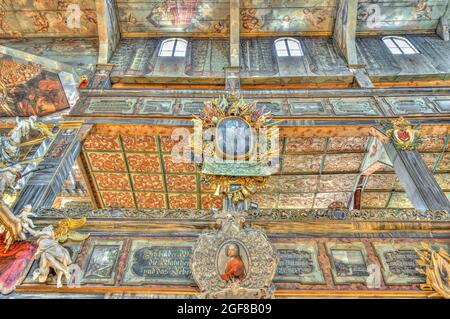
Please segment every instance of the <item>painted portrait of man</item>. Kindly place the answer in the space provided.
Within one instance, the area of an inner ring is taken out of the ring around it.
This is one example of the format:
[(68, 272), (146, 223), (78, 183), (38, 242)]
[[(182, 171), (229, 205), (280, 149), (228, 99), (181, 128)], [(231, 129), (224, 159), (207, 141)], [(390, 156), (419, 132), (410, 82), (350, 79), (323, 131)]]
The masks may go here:
[(239, 246), (235, 243), (231, 243), (226, 247), (225, 251), (228, 258), (227, 265), (224, 273), (219, 276), (226, 281), (230, 281), (234, 279), (243, 280), (246, 275), (246, 271), (244, 263), (241, 258)]

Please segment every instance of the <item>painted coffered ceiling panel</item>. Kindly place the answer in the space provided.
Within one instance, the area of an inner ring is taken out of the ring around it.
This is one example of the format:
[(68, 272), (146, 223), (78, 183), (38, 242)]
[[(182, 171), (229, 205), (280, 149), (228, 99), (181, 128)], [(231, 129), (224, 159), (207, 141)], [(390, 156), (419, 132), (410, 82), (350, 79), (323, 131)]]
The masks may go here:
[(97, 36), (97, 16), (96, 12), (95, 1), (89, 0), (61, 0), (57, 1), (41, 0), (0, 0), (0, 37), (52, 37), (56, 36), (61, 37), (74, 37)]
[[(174, 143), (169, 136), (136, 136), (128, 135), (112, 136), (95, 134), (88, 137), (84, 144), (83, 153), (87, 159), (89, 173), (92, 177), (93, 186), (104, 207), (173, 208), (202, 208), (221, 207), (221, 199), (213, 194), (215, 189), (201, 184), (200, 173), (192, 163), (175, 163), (170, 154)], [(359, 179), (362, 161), (367, 151), (368, 139), (364, 137), (333, 137), (329, 138), (284, 138), (280, 171), (269, 179), (266, 188), (251, 199), (262, 208), (326, 208), (334, 202), (348, 203)], [(361, 208), (406, 208), (412, 206), (394, 172), (390, 169), (378, 171), (367, 179), (362, 196)], [(446, 193), (450, 193), (450, 153), (446, 151), (448, 138), (444, 135), (424, 136), (424, 141), (436, 141), (426, 146), (422, 146), (422, 156), (434, 173), (438, 182)]]

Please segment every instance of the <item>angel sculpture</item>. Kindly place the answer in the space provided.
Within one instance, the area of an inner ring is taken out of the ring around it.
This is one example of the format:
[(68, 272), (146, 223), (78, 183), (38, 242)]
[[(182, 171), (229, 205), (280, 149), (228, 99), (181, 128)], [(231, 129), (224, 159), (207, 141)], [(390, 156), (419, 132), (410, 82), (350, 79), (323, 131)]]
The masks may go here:
[(31, 230), (30, 232), (37, 240), (38, 247), (34, 257), (37, 261), (39, 258), (39, 268), (34, 271), (33, 276), (34, 280), (38, 279), (40, 283), (46, 282), (51, 268), (55, 271), (57, 278), (57, 288), (62, 287), (62, 276), (65, 276), (67, 281), (69, 278), (69, 273), (68, 269), (71, 263), (71, 258), (67, 249), (60, 245), (56, 238), (53, 226), (49, 225), (40, 231)]
[[(41, 142), (48, 137), (54, 136), (54, 134), (49, 130), (45, 124), (38, 122), (37, 116), (32, 116), (27, 119), (20, 120), (19, 118), (16, 118), (16, 126), (9, 132), (7, 136), (0, 136), (0, 168), (17, 164), (19, 160), (20, 150), (22, 146), (33, 145)], [(32, 131), (36, 131), (40, 133), (41, 137), (29, 141), (29, 136)], [(35, 162), (37, 159), (33, 159)]]
[(28, 230), (31, 235), (37, 238), (38, 247), (34, 258), (39, 261), (39, 268), (34, 271), (33, 275), (33, 279), (43, 283), (47, 281), (51, 268), (55, 271), (57, 279), (57, 288), (62, 287), (62, 278), (64, 275), (68, 283), (70, 280), (70, 275), (69, 270), (72, 263), (71, 257), (67, 249), (60, 245), (68, 240), (82, 241), (91, 235), (88, 233), (80, 233), (70, 230), (81, 227), (86, 223), (86, 218), (76, 219), (67, 218), (57, 223), (58, 225), (55, 230), (51, 224), (40, 231)]

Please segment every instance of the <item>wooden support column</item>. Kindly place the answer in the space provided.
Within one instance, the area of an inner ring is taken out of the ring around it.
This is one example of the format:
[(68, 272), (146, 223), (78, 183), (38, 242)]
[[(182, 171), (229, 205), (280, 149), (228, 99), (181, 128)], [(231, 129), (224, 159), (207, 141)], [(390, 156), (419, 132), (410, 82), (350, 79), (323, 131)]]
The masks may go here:
[(240, 63), (239, 57), (240, 55), (240, 0), (230, 0), (230, 67), (238, 67), (239, 69)]
[(81, 122), (69, 122), (62, 123), (61, 127), (49, 148), (43, 160), (37, 165), (36, 170), (26, 183), (21, 192), (17, 201), (13, 206), (13, 210), (17, 214), (24, 206), (28, 204), (32, 205), (34, 209), (45, 208), (51, 208), (54, 201), (61, 190), (64, 181), (69, 175), (73, 168), (73, 165), (81, 150), (81, 141), (86, 132)]
[(110, 76), (113, 66), (114, 65), (108, 64), (97, 64), (95, 73), (91, 80), (90, 80), (88, 84), (88, 88), (111, 88), (111, 83)]
[(444, 13), (439, 20), (439, 22), (436, 31), (437, 35), (441, 37), (444, 41), (450, 41), (449, 18), (450, 20), (450, 0), (447, 1), (447, 6)]
[(374, 86), (371, 80), (364, 67), (360, 67), (362, 68), (351, 68), (350, 70), (353, 72), (354, 76), (354, 84), (356, 87), (365, 88), (373, 88)]
[(333, 36), (334, 41), (339, 50), (345, 58), (349, 67), (351, 67), (358, 64), (357, 60), (356, 45), (356, 26), (357, 16), (358, 0), (338, 0), (337, 7), (337, 11)]
[(435, 179), (432, 173), (423, 160), (420, 154), (417, 150), (413, 150), (409, 151), (396, 149), (391, 142), (384, 145), (386, 152), (393, 164), (394, 170), (407, 194), (416, 209), (421, 210), (446, 210), (450, 212), (450, 202)]
[[(362, 162), (361, 168), (361, 172), (357, 183), (354, 188), (352, 197), (348, 205), (348, 209), (361, 209), (361, 201), (362, 193), (364, 190), (365, 185), (369, 176), (374, 173), (378, 170), (385, 166), (393, 166), (393, 165), (388, 156), (381, 140), (378, 139), (372, 136), (369, 140), (368, 147), (368, 151), (364, 158)], [(370, 131), (375, 134), (379, 131), (374, 130)], [(385, 137), (383, 140), (384, 142), (388, 141)], [(382, 134), (381, 137), (384, 137)]]
[(116, 8), (115, 0), (96, 0), (97, 17), (98, 23), (99, 47), (99, 51), (98, 64), (107, 64), (109, 60), (114, 52), (120, 40), (120, 32), (117, 15)]
[(236, 97), (240, 97), (240, 0), (231, 0), (230, 3), (230, 53), (229, 51), (230, 66), (225, 69), (225, 83), (226, 91), (228, 95), (232, 95)]

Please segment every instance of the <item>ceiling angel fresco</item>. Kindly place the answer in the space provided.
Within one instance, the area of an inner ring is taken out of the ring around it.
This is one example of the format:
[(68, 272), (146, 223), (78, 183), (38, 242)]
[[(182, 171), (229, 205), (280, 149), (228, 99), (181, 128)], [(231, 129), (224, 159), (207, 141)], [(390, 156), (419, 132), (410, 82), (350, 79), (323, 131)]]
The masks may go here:
[[(121, 28), (123, 33), (169, 32), (199, 32), (224, 33), (229, 32), (229, 0), (166, 0), (162, 1), (146, 0), (117, 0)], [(301, 31), (305, 32), (314, 31), (331, 31), (334, 23), (335, 0), (320, 1), (314, 0), (301, 1), (287, 0), (272, 1), (256, 0), (242, 0), (241, 5), (241, 33), (276, 31)]]
[[(411, 1), (387, 0), (360, 0), (358, 4), (357, 21), (357, 32), (374, 32), (382, 30), (391, 31), (422, 30), (432, 30), (436, 29), (440, 18), (445, 14), (448, 2), (448, 0), (415, 0)], [(450, 15), (450, 11), (448, 11), (447, 15)]]
[(18, 62), (7, 56), (0, 54), (0, 116), (20, 116), (43, 115), (49, 114), (69, 107), (68, 102), (63, 87), (57, 74), (44, 70), (38, 65), (31, 63), (27, 64)]
[(58, 36), (97, 36), (97, 16), (96, 12), (95, 1), (89, 0), (60, 0), (56, 1), (42, 0), (0, 0), (0, 37), (35, 37)]

